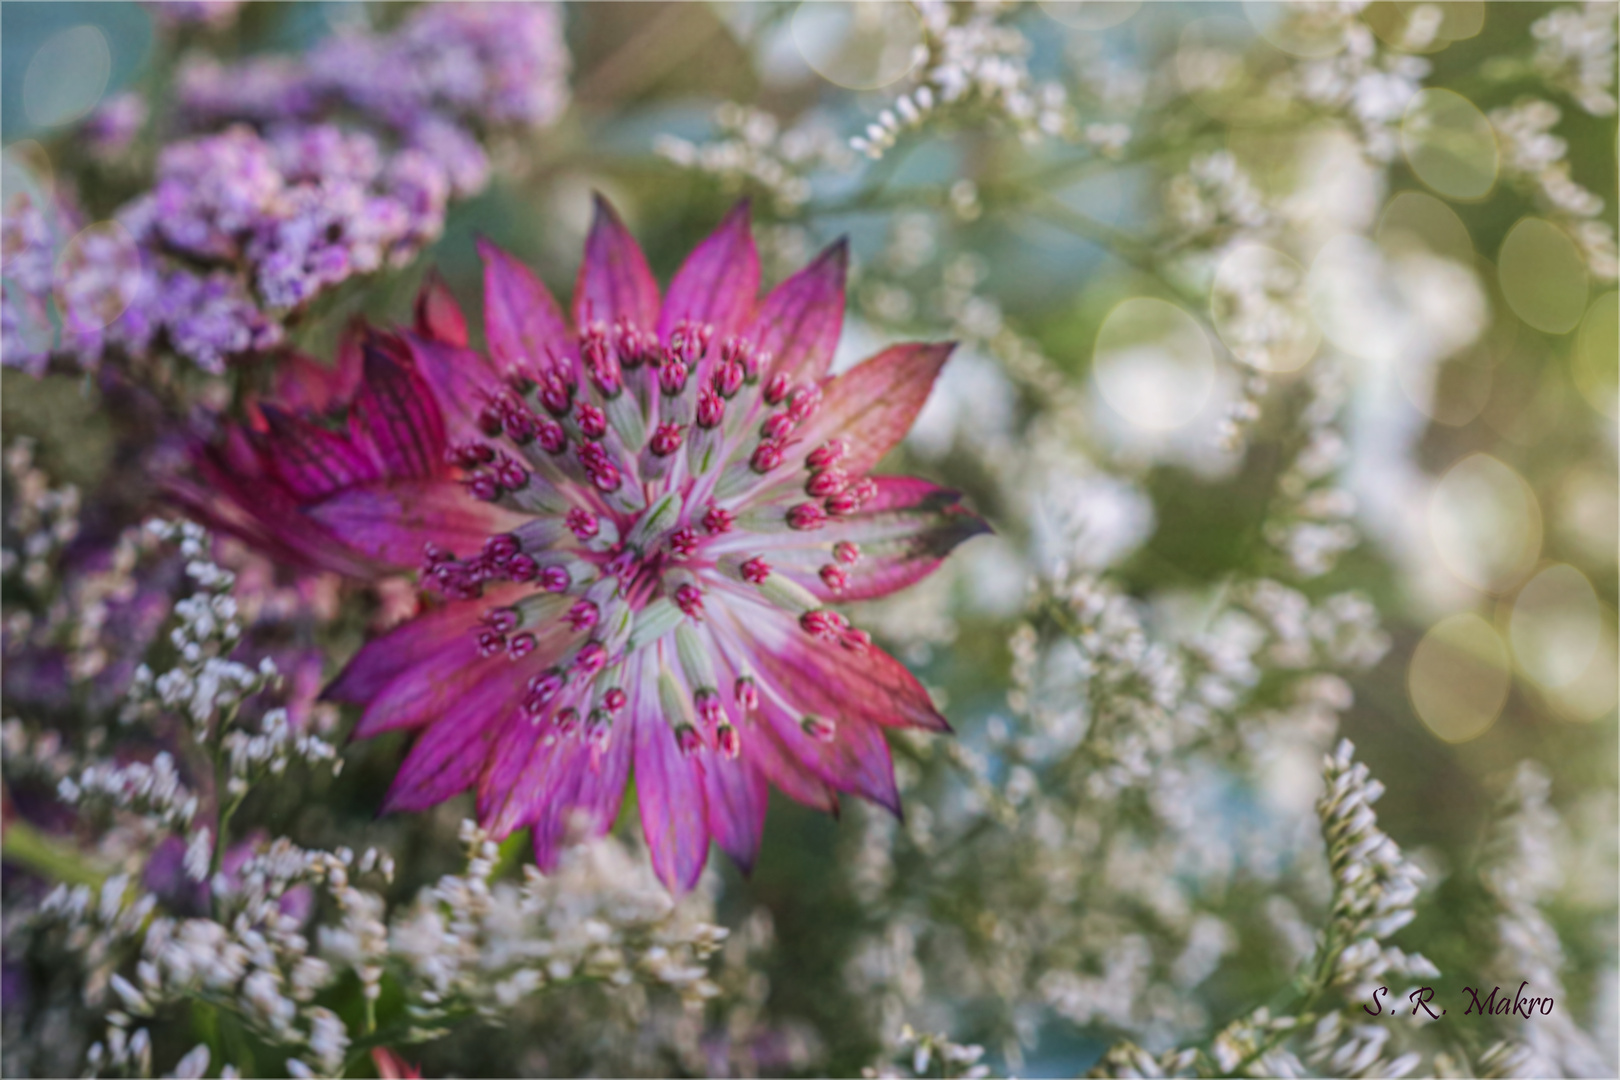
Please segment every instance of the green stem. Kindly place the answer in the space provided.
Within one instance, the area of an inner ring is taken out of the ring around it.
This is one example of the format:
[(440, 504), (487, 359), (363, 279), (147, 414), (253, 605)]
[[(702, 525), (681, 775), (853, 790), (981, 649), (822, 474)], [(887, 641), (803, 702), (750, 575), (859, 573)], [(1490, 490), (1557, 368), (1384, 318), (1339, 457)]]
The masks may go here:
[(19, 865), (53, 880), (67, 884), (98, 886), (110, 875), (75, 846), (49, 835), (22, 821), (13, 821), (5, 826), (0, 852), (5, 860)]

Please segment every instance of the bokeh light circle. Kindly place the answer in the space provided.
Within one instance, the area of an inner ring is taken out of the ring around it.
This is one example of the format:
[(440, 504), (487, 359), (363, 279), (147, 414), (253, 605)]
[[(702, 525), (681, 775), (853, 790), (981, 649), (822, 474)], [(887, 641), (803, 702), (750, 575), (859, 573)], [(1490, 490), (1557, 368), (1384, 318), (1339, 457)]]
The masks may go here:
[(1322, 338), (1312, 318), (1304, 289), (1305, 270), (1287, 254), (1258, 243), (1247, 242), (1237, 245), (1224, 256), (1217, 268), (1211, 294), (1211, 317), (1220, 338), (1239, 360), (1261, 370), (1279, 373), (1297, 371), (1313, 357)]
[(1593, 662), (1602, 637), (1602, 614), (1598, 599), (1588, 579), (1574, 567), (1557, 563), (1540, 571), (1520, 590), (1513, 603), (1508, 632), (1514, 655), (1521, 671), (1544, 688), (1559, 688), (1573, 685)]
[(1093, 32), (1111, 28), (1127, 21), (1135, 15), (1142, 6), (1142, 0), (1039, 0), (1039, 7), (1052, 19), (1073, 29)]
[(1331, 56), (1341, 51), (1344, 45), (1343, 27), (1337, 10), (1326, 4), (1293, 4), (1272, 0), (1243, 0), (1244, 12), (1255, 29), (1266, 41), (1282, 51), (1295, 57), (1312, 58)]
[(1503, 295), (1514, 312), (1527, 324), (1542, 331), (1561, 334), (1575, 328), (1587, 308), (1587, 276), (1585, 262), (1573, 239), (1562, 229), (1548, 221), (1534, 217), (1524, 217), (1510, 230), (1503, 242), (1498, 259), (1498, 275)]
[(47, 38), (34, 53), (24, 74), (22, 89), (24, 113), (31, 123), (44, 127), (59, 126), (79, 119), (91, 112), (104, 94), (111, 74), (112, 54), (105, 36), (99, 28), (91, 25), (80, 25), (65, 29)]
[(1611, 419), (1620, 419), (1620, 294), (1612, 290), (1596, 297), (1583, 317), (1572, 356), (1573, 378), (1582, 395), (1597, 411)]
[(909, 4), (862, 0), (854, 2), (807, 0), (796, 7), (791, 22), (793, 40), (807, 64), (827, 81), (848, 89), (869, 90), (884, 87), (904, 77), (922, 60), (923, 29), (919, 13)]
[(1449, 743), (1460, 743), (1480, 736), (1495, 722), (1505, 703), (1512, 682), (1508, 651), (1494, 628), (1477, 614), (1463, 613), (1445, 618), (1430, 628), (1414, 650), (1407, 672), (1407, 691), (1415, 713), (1436, 736)]
[(133, 236), (117, 221), (108, 220), (90, 225), (71, 238), (63, 247), (56, 264), (56, 300), (68, 330), (79, 333), (99, 331), (115, 322), (134, 301), (140, 284), (141, 255)]
[(1133, 425), (1151, 431), (1168, 431), (1184, 426), (1198, 415), (1208, 400), (1215, 384), (1215, 365), (1212, 344), (1199, 322), (1183, 309), (1160, 299), (1137, 297), (1122, 301), (1107, 315), (1097, 333), (1092, 376), (1105, 402)]
[(1539, 556), (1542, 538), (1541, 512), (1535, 493), (1515, 470), (1492, 456), (1476, 452), (1453, 465), (1435, 486), (1429, 501), (1428, 515), (1431, 538), (1442, 563), (1461, 581), (1484, 592), (1503, 592), (1516, 584), (1531, 570)]
[(1379, 245), (1387, 250), (1400, 251), (1416, 241), (1434, 254), (1468, 264), (1475, 258), (1475, 250), (1469, 232), (1454, 210), (1435, 196), (1419, 191), (1404, 191), (1390, 199), (1380, 218), (1376, 235)]
[(1484, 197), (1494, 186), (1500, 162), (1500, 153), (1490, 121), (1470, 100), (1448, 89), (1429, 88), (1415, 95), (1407, 108), (1400, 129), (1402, 149), (1414, 173), (1430, 188), (1451, 199), (1472, 200)]

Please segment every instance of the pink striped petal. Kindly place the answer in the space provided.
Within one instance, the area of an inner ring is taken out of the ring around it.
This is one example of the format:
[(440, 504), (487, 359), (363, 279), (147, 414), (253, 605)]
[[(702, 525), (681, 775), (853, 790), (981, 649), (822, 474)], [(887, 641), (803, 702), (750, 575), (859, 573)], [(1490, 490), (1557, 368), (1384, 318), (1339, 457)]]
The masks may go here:
[(268, 433), (255, 439), (259, 451), (272, 470), (295, 496), (301, 499), (317, 498), (359, 483), (375, 480), (381, 474), (371, 456), (358, 448), (347, 438), (309, 421), (290, 414), (277, 406), (265, 403), (260, 408)]
[(485, 305), (485, 334), (495, 369), (503, 373), (519, 370), (533, 371), (545, 365), (549, 356), (560, 358), (573, 354), (574, 342), (561, 310), (547, 289), (527, 266), (494, 245), (481, 239), (478, 245), (484, 263)]
[(905, 436), (927, 399), (940, 369), (954, 348), (954, 343), (914, 343), (894, 346), (823, 383), (823, 402), (802, 433), (803, 446), (812, 448), (836, 436), (844, 440), (848, 449), (841, 466), (853, 476), (866, 472)]
[(768, 725), (761, 722), (748, 722), (741, 729), (742, 753), (758, 766), (770, 783), (788, 797), (806, 806), (837, 816), (839, 812), (837, 791), (789, 751)]
[(570, 830), (581, 816), (588, 818), (583, 838), (594, 839), (606, 834), (618, 817), (628, 777), (632, 753), (632, 737), (628, 731), (616, 730), (611, 735), (607, 746), (599, 750), (586, 740), (576, 740), (571, 767), (574, 778), (572, 790), (549, 798), (542, 795), (534, 808), (531, 826), (537, 864), (543, 872), (555, 869), (564, 842), (571, 838)]
[(801, 726), (802, 717), (812, 709), (789, 712), (767, 697), (761, 703), (758, 715), (790, 754), (810, 767), (827, 783), (840, 790), (857, 794), (899, 815), (900, 803), (889, 749), (880, 729), (873, 725), (847, 716), (834, 719), (835, 727), (832, 737), (824, 740), (805, 733)]
[(478, 424), (479, 414), (492, 396), (503, 389), (502, 382), (482, 353), (431, 340), (412, 334), (405, 334), (405, 339), (420, 374), (430, 387), (444, 417), (447, 439), (453, 443), (485, 440), (485, 436)]
[(461, 556), (475, 555), (489, 535), (510, 531), (525, 520), (523, 516), (471, 497), (457, 481), (446, 479), (384, 481), (350, 488), (308, 508), (307, 516), (326, 528), (361, 555), (400, 569), (415, 569), (421, 562), (425, 545), (432, 542)]
[[(984, 520), (960, 505), (961, 494), (920, 479), (894, 476), (874, 476), (879, 494), (853, 515), (832, 518), (815, 536), (823, 546), (785, 550), (774, 557), (768, 544), (763, 551), (772, 566), (789, 566), (801, 572), (794, 576), (824, 603), (852, 602), (886, 596), (931, 574), (955, 547), (966, 540), (992, 531)], [(848, 540), (857, 544), (861, 555), (853, 565), (837, 564), (847, 575), (847, 583), (839, 590), (830, 589), (819, 575), (820, 568), (830, 562), (825, 544)]]
[(830, 367), (839, 340), (845, 308), (845, 285), (848, 261), (848, 241), (841, 239), (823, 251), (812, 263), (776, 287), (763, 302), (750, 334), (761, 352), (769, 352), (775, 360), (763, 376), (767, 379), (780, 373), (796, 381), (820, 381)]
[(470, 341), (465, 315), (439, 273), (435, 270), (429, 272), (426, 282), (418, 295), (415, 306), (415, 330), (421, 337), (458, 347), (466, 347)]
[(594, 219), (577, 279), (573, 302), (575, 327), (584, 328), (594, 320), (610, 326), (621, 319), (646, 331), (656, 327), (660, 307), (659, 292), (642, 250), (608, 201), (598, 194), (594, 198)]
[(486, 591), (483, 603), (453, 602), (425, 612), (365, 644), (322, 695), (325, 700), (362, 704), (370, 700), (396, 678), (443, 653), (453, 650), (460, 641), (472, 642), (472, 629), (479, 624), (487, 607), (509, 603), (532, 590), (520, 585), (504, 585)]
[(388, 474), (397, 477), (428, 477), (443, 472), (446, 443), (445, 427), (440, 409), (427, 381), (413, 369), (402, 346), (394, 347), (377, 340), (366, 344), (364, 376), (353, 414), (365, 428)]
[(708, 839), (702, 766), (697, 755), (683, 755), (677, 745), (673, 731), (657, 704), (650, 665), (643, 665), (644, 678), (638, 681), (630, 721), (633, 725), (635, 774), (641, 821), (654, 869), (667, 888), (678, 896), (692, 889), (700, 875), (707, 856)]
[(501, 723), (509, 716), (513, 703), (501, 701), (509, 686), (498, 680), (491, 680), (464, 696), (420, 735), (407, 755), (384, 800), (383, 812), (423, 810), (470, 788), (477, 779)]
[(707, 826), (716, 843), (727, 853), (746, 875), (752, 870), (761, 840), (768, 803), (769, 788), (764, 772), (746, 753), (733, 760), (720, 753), (705, 754), (702, 773), (704, 782)]
[(665, 341), (677, 323), (684, 319), (708, 323), (714, 327), (716, 346), (746, 326), (754, 311), (759, 286), (760, 266), (750, 227), (748, 202), (742, 201), (727, 215), (718, 228), (691, 253), (671, 282), (659, 319), (658, 333)]
[(369, 700), (352, 736), (357, 739), (369, 738), (388, 731), (423, 727), (457, 711), (471, 698), (486, 701), (497, 699), (516, 702), (527, 679), (538, 669), (514, 664), (504, 657), (482, 658), (470, 632), (390, 681), (382, 690)]

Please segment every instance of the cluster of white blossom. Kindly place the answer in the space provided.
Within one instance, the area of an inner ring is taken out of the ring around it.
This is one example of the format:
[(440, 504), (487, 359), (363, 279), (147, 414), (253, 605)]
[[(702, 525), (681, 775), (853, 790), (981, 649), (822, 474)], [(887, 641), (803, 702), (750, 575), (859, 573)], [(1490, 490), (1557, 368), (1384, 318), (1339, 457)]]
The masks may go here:
[(25, 437), (14, 440), (4, 451), (5, 478), (12, 489), (7, 499), (4, 544), (0, 548), (0, 573), (9, 577), (15, 573), (21, 582), (35, 590), (41, 590), (51, 577), (55, 558), (79, 533), (80, 493), (72, 483), (52, 488), (48, 475), (34, 464), (35, 441)]
[(699, 144), (667, 134), (654, 140), (653, 152), (676, 165), (712, 176), (730, 194), (753, 190), (764, 191), (780, 215), (793, 215), (812, 198), (810, 174), (847, 171), (853, 157), (827, 121), (811, 114), (785, 130), (775, 116), (764, 110), (728, 102), (720, 106), (713, 115), (719, 137)]
[(1549, 82), (1570, 95), (1590, 114), (1602, 116), (1614, 114), (1617, 106), (1614, 90), (1616, 74), (1616, 10), (1614, 5), (1600, 0), (1589, 0), (1579, 8), (1568, 7), (1555, 10), (1534, 23), (1530, 30), (1537, 43), (1534, 59), (1535, 66)]
[(522, 883), (490, 880), (498, 854), (496, 845), (469, 823), (462, 830), (470, 852), (467, 872), (443, 877), (394, 920), (383, 945), (404, 967), (407, 1006), (418, 1024), (428, 1027), (454, 1009), (469, 1009), (495, 1019), (507, 1014), (519, 1000), (548, 987), (586, 978), (621, 988), (637, 981), (669, 987), (692, 1001), (714, 995), (705, 962), (725, 939), (726, 931), (706, 920), (707, 895), (678, 905), (657, 882), (647, 864), (613, 841), (571, 848), (556, 871), (547, 876), (532, 865), (525, 866)]
[(278, 675), (273, 661), (266, 657), (256, 668), (228, 657), (240, 642), (243, 629), (233, 591), (236, 576), (213, 562), (208, 550), (212, 539), (205, 530), (191, 522), (176, 523), (154, 520), (147, 525), (148, 533), (161, 540), (178, 543), (187, 576), (199, 590), (173, 605), (178, 621), (168, 637), (178, 655), (176, 665), (157, 675), (144, 663), (136, 671), (131, 693), (132, 709), (125, 712), (125, 721), (163, 709), (182, 712), (188, 719), (197, 742), (220, 737), (244, 700), (275, 684)]
[[(1538, 1008), (1533, 1017), (1511, 1012), (1492, 1021), (1512, 1052), (1506, 1055), (1514, 1075), (1603, 1075), (1610, 1068), (1596, 1035), (1582, 1028), (1564, 981), (1570, 967), (1559, 934), (1543, 907), (1556, 899), (1567, 878), (1561, 851), (1569, 848), (1559, 816), (1549, 803), (1550, 781), (1542, 767), (1526, 761), (1518, 766), (1500, 801), (1483, 853), (1481, 879), (1492, 910), (1495, 952), (1482, 967), (1484, 977), (1508, 990), (1521, 990), (1526, 983), (1536, 997), (1557, 1002), (1546, 1015)], [(1488, 1001), (1483, 985), (1478, 996)]]
[(1342, 372), (1332, 364), (1319, 361), (1308, 374), (1308, 398), (1300, 409), (1297, 451), (1277, 481), (1277, 492), (1264, 527), (1265, 539), (1287, 558), (1293, 573), (1303, 579), (1317, 578), (1332, 569), (1340, 555), (1359, 543), (1360, 535), (1352, 521), (1356, 508), (1356, 497), (1340, 483), (1340, 473), (1347, 463), (1348, 447), (1337, 423), (1347, 392)]
[[(1306, 102), (1343, 113), (1356, 124), (1364, 152), (1375, 161), (1390, 162), (1399, 154), (1398, 129), (1410, 103), (1432, 68), (1428, 60), (1384, 47), (1368, 25), (1358, 17), (1366, 0), (1336, 0), (1324, 3), (1293, 4), (1282, 10), (1282, 35), (1305, 37), (1314, 43), (1326, 41), (1335, 46), (1325, 55), (1313, 55), (1296, 63), (1290, 79), (1279, 80), (1271, 91), (1286, 96), (1296, 93)], [(1416, 49), (1428, 43), (1420, 39), (1405, 43)], [(1413, 19), (1410, 25), (1423, 26), (1425, 22)], [(1313, 46), (1313, 54), (1325, 50)]]
[[(977, 107), (996, 121), (1005, 122), (1026, 141), (1073, 136), (1077, 124), (1064, 87), (1058, 82), (1036, 83), (1026, 62), (1032, 45), (1020, 29), (1008, 23), (1007, 16), (1017, 12), (1017, 4), (958, 4), (935, 0), (918, 0), (916, 6), (922, 18), (924, 41), (918, 46), (919, 58), (909, 77), (912, 84), (859, 135), (850, 140), (851, 148), (874, 159), (881, 158), (905, 131), (916, 129), (943, 113), (959, 114), (964, 110)], [(1117, 151), (1121, 139), (1116, 129), (1099, 136), (1097, 141)]]
[(23, 436), (8, 444), (3, 458), (6, 489), (0, 569), (8, 588), (17, 588), (17, 602), (8, 602), (3, 621), (5, 648), (9, 654), (32, 648), (62, 649), (68, 676), (78, 681), (98, 676), (127, 646), (107, 624), (116, 609), (137, 594), (136, 568), (146, 546), (134, 531), (120, 536), (106, 551), (65, 573), (63, 561), (80, 530), (81, 495), (73, 484), (52, 485), (47, 473), (35, 464), (33, 440)]
[(1558, 107), (1542, 99), (1529, 99), (1508, 107), (1493, 110), (1489, 117), (1502, 150), (1502, 172), (1509, 179), (1528, 187), (1540, 205), (1564, 226), (1579, 247), (1593, 276), (1608, 282), (1620, 277), (1620, 254), (1617, 250), (1614, 228), (1600, 218), (1605, 206), (1603, 198), (1574, 181), (1568, 160), (1566, 140), (1552, 133), (1561, 116)]
[(939, 1033), (919, 1033), (908, 1024), (903, 1027), (892, 1049), (893, 1062), (884, 1062), (863, 1069), (862, 1075), (873, 1080), (898, 1080), (909, 1077), (939, 1077), (951, 1080), (981, 1080), (992, 1075), (989, 1066), (981, 1062), (985, 1049), (980, 1045), (955, 1043), (947, 1035)]
[(1413, 919), (1421, 872), (1378, 827), (1371, 806), (1384, 790), (1353, 757), (1353, 746), (1345, 739), (1325, 758), (1323, 776), (1326, 789), (1316, 806), (1333, 890), (1326, 923), (1297, 981), (1293, 1002), (1280, 1012), (1263, 1006), (1224, 1027), (1206, 1044), (1151, 1053), (1130, 1040), (1114, 1045), (1089, 1075), (1103, 1077), (1229, 1076), (1306, 1076), (1399, 1077), (1411, 1074), (1423, 1063), (1424, 1053), (1413, 1048), (1391, 1059), (1383, 1055), (1392, 1042), (1404, 1041), (1386, 1024), (1368, 1023), (1360, 1010), (1382, 983), (1403, 984), (1410, 980), (1434, 980), (1440, 973), (1426, 958), (1385, 944), (1385, 940)]

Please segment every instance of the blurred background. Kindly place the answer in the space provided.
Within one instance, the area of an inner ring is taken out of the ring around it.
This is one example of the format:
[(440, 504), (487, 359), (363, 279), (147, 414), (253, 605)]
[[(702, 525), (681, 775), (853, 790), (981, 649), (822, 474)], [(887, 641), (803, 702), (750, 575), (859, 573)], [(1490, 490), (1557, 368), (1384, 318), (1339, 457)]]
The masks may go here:
[[(1617, 1067), (1617, 549), (1619, 530), (1613, 6), (1596, 5), (1559, 66), (1547, 4), (1378, 2), (1355, 12), (1259, 3), (1042, 3), (998, 9), (865, 3), (581, 3), (564, 7), (572, 103), (544, 130), (489, 138), (493, 181), (449, 210), (442, 236), (410, 264), (334, 289), (288, 323), (288, 344), (327, 359), (349, 317), (402, 322), (429, 266), (476, 313), (481, 276), (474, 240), (487, 235), (529, 263), (560, 297), (570, 293), (596, 190), (618, 206), (663, 281), (738, 196), (748, 195), (771, 282), (847, 234), (854, 261), (840, 366), (904, 337), (963, 341), (913, 434), (886, 466), (960, 488), (997, 529), (960, 550), (933, 580), (856, 614), (937, 692), (958, 735), (952, 747), (899, 747), (908, 814), (902, 825), (853, 803), (837, 822), (774, 797), (759, 865), (748, 880), (717, 861), (713, 886), (723, 925), (764, 925), (748, 1019), (711, 1017), (700, 1045), (633, 1063), (659, 1070), (850, 1075), (882, 1058), (904, 1022), (984, 1045), (993, 1068), (1036, 1077), (1085, 1072), (1121, 1037), (1155, 1050), (1195, 1042), (1286, 989), (1327, 901), (1313, 806), (1335, 730), (1385, 786), (1378, 823), (1428, 875), (1415, 920), (1395, 940), (1435, 962), (1441, 999), (1458, 1003), (1505, 947), (1489, 907), (1488, 838), (1516, 767), (1531, 761), (1547, 782), (1535, 899), (1555, 937), (1558, 1008), (1591, 1053), (1543, 1048), (1560, 1072)], [(296, 54), (344, 28), (398, 24), (405, 5), (247, 3), (229, 22), (170, 25), (134, 3), (12, 3), (2, 7), (5, 193), (60, 188), (92, 223), (148, 185), (178, 56)], [(1070, 795), (1064, 755), (1039, 742), (1056, 715), (1100, 731), (1099, 665), (1068, 660), (1050, 606), (1079, 577), (1129, 602), (1148, 640), (1182, 649), (1236, 601), (1270, 633), (1237, 702), (1195, 740), (1158, 714), (1135, 713), (1143, 747), (1118, 734), (1086, 769), (1143, 771), (1107, 794)], [(87, 519), (120, 526), (152, 504), (152, 486), (121, 450), (137, 425), (89, 375), (5, 370), (3, 438), (31, 437), (41, 467), (84, 492)], [(371, 817), (404, 744), (397, 737), (351, 746), (349, 770), (313, 797), (266, 794), (253, 819), (293, 835), (363, 834), (401, 860), (400, 898), (448, 867), (461, 804), (415, 820)], [(531, 1023), (456, 1034), (412, 1052), (433, 1075), (565, 1074), (627, 1066), (543, 1011)], [(1284, 582), (1306, 622), (1333, 597), (1353, 596), (1377, 613), (1332, 624), (1364, 637), (1330, 663), (1287, 658), (1286, 602), (1255, 599), (1259, 582)], [(110, 97), (141, 92), (157, 117), (117, 156), (88, 166), (76, 132)], [(1064, 843), (1023, 846), (1010, 869), (978, 856), (1003, 811), (1018, 838), (1056, 828)], [(896, 99), (926, 85), (943, 99), (954, 62), (974, 89), (913, 123)], [(1301, 676), (1332, 669), (1354, 697), (1302, 705)], [(332, 672), (360, 639), (364, 620), (339, 618), (323, 643)], [(969, 45), (1013, 64), (1002, 98)], [(993, 26), (951, 56), (939, 25)], [(1214, 837), (1196, 841), (1176, 802)]]

